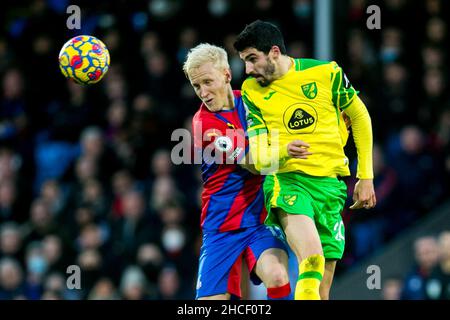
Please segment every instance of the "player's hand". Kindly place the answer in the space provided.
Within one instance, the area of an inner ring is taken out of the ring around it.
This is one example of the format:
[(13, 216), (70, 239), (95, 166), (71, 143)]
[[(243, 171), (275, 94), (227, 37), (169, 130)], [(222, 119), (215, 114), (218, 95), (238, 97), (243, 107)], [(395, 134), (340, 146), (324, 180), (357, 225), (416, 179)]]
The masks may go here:
[(308, 157), (306, 156), (311, 155), (313, 154), (307, 150), (311, 146), (305, 142), (301, 140), (294, 140), (289, 143), (287, 147), (288, 155), (293, 158), (303, 159), (307, 159)]
[(376, 203), (376, 198), (373, 183), (373, 179), (360, 179), (356, 184), (354, 189), (353, 196), (354, 204), (349, 208), (353, 210), (356, 209), (362, 209), (360, 208), (369, 209), (375, 207)]

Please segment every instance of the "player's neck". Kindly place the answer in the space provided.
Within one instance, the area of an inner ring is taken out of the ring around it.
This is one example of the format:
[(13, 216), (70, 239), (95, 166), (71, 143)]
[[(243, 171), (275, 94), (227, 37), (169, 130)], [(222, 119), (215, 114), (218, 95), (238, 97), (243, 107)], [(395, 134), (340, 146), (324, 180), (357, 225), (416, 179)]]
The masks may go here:
[(285, 55), (282, 55), (279, 60), (278, 67), (278, 72), (276, 72), (275, 78), (279, 79), (280, 78), (284, 76), (290, 69), (292, 65), (292, 60), (289, 56)]
[(234, 96), (233, 91), (231, 87), (232, 86), (229, 86), (228, 91), (226, 104), (224, 106), (222, 110), (233, 110), (235, 106), (234, 103)]

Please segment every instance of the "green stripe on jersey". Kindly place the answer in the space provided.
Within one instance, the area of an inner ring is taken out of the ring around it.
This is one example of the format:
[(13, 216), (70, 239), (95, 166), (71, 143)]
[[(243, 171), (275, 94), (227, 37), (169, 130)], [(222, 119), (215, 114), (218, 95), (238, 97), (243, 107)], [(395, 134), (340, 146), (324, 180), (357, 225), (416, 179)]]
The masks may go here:
[(304, 58), (305, 59), (297, 59), (299, 60), (300, 70), (304, 70), (321, 65), (327, 64), (331, 62), (327, 61), (324, 61), (312, 59), (308, 59)]
[(339, 91), (341, 84), (342, 77), (341, 70), (340, 70), (336, 73), (332, 86), (332, 98), (333, 104), (337, 107), (339, 107), (338, 102), (339, 95)]

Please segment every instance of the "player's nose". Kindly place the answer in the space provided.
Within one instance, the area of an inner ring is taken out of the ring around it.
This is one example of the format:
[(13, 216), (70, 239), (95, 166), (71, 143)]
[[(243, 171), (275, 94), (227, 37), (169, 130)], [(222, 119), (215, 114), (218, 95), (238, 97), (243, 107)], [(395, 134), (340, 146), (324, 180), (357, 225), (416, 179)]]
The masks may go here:
[(253, 72), (254, 70), (253, 64), (249, 62), (246, 62), (245, 65), (245, 70), (246, 74), (249, 74)]
[(203, 99), (207, 97), (208, 96), (208, 92), (205, 88), (201, 87), (200, 90), (200, 97)]

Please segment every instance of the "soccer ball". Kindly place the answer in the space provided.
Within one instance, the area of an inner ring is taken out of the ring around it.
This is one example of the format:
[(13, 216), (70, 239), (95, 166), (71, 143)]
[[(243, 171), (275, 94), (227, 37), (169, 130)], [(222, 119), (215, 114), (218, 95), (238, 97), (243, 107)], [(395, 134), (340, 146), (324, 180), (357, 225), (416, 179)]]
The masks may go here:
[(96, 83), (102, 79), (108, 70), (110, 62), (110, 57), (109, 52), (104, 43), (95, 37), (87, 35), (81, 35), (73, 38), (66, 42), (59, 53), (59, 63), (61, 71), (65, 77), (71, 79), (77, 83), (85, 85)]

